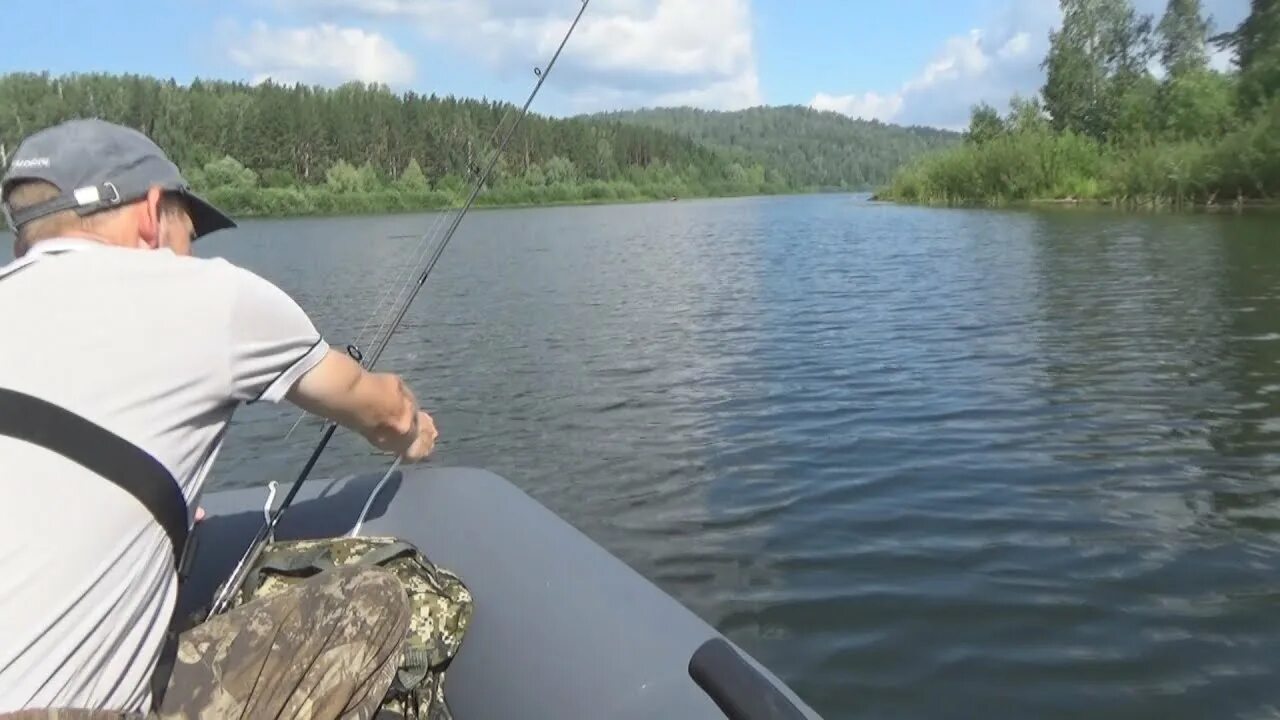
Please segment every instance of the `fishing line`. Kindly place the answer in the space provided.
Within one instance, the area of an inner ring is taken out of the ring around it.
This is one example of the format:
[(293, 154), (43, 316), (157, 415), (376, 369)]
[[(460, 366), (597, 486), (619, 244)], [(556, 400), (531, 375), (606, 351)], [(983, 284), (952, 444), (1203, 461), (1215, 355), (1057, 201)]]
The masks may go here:
[[(378, 325), (373, 337), (378, 338), (386, 328), (392, 316), (389, 310), (397, 305), (411, 284), (415, 268), (421, 266), (446, 217), (462, 209), (461, 205), (440, 210), (426, 234), (400, 235), (390, 236), (385, 239), (420, 239), (414, 250), (416, 254), (413, 262), (405, 264), (403, 273), (396, 274), (390, 282), (386, 283), (386, 288), (358, 331), (352, 345), (358, 349), (363, 346), (366, 332), (372, 327), (375, 320), (382, 314), (384, 305), (394, 296), (394, 300), (388, 307), (387, 317)], [(515, 109), (513, 104), (508, 104), (504, 114), (499, 120), (485, 145), (487, 150), (493, 145)], [(298, 417), (284, 436), (283, 440), (288, 441), (300, 425), (311, 414), (302, 410)], [(477, 166), (472, 157), (468, 162), (468, 170)], [(502, 148), (493, 148), (493, 153), (500, 153)], [(472, 170), (473, 177), (477, 174)]]
[(370, 510), (374, 501), (378, 496), (384, 486), (401, 463), (401, 458), (397, 458), (384, 474), (380, 480), (371, 492), (364, 505), (354, 525), (347, 535), (347, 537), (357, 537)]
[[(387, 319), (380, 323), (373, 337), (379, 337), (391, 315), (390, 311), (403, 295), (406, 286), (412, 282), (415, 268), (421, 265), (440, 229), (443, 225), (443, 219), (458, 208), (448, 208), (440, 211), (425, 235), (407, 235), (393, 236), (393, 239), (419, 238), (419, 242), (412, 249), (413, 261), (405, 264), (403, 272), (393, 272), (392, 280), (386, 283), (386, 288), (360, 328), (351, 344), (358, 350), (365, 343), (365, 333), (372, 328), (374, 322), (383, 312), (383, 308), (391, 298), (396, 298), (388, 307)], [(288, 440), (310, 413), (301, 410), (298, 417), (284, 436), (283, 441)]]
[[(403, 283), (398, 280), (388, 285), (388, 289), (360, 330), (354, 343), (358, 348), (361, 344), (365, 330), (380, 313), (384, 302), (390, 295), (393, 288), (400, 286), (401, 290), (395, 294), (397, 303), (412, 279), (412, 269), (420, 265), (429, 247), (444, 219), (451, 213), (458, 211), (465, 213), (467, 208), (461, 205), (454, 208), (448, 208), (440, 212), (425, 235), (406, 235), (390, 236), (390, 239), (422, 238), (419, 246), (420, 250), (415, 262), (406, 266)], [(486, 150), (492, 149), (492, 156), (486, 159), (486, 165), (491, 161), (496, 164), (497, 156), (501, 154), (503, 146), (494, 147), (506, 123), (512, 116), (515, 106), (510, 103), (499, 120), (485, 145)], [(477, 177), (479, 167), (471, 156), (468, 160), (468, 170), (474, 169), (472, 173), (473, 177)], [(389, 321), (389, 317), (379, 327), (373, 337), (379, 337)], [(542, 71), (535, 69), (535, 73), (540, 75)], [(520, 122), (517, 118), (515, 126)], [(514, 124), (510, 132), (515, 130)], [(390, 306), (395, 308), (395, 302)]]
[[(473, 185), (465, 203), (456, 215), (402, 304), (398, 308), (387, 332), (379, 337), (371, 355), (366, 358), (354, 344), (349, 349), (353, 357), (367, 369), (372, 368), (385, 350), (395, 332), (469, 210), (484, 187), (497, 163), (542, 87), (588, 7), (590, 0), (581, 0), (581, 6), (545, 69), (535, 68), (534, 72), (538, 79), (511, 127), (507, 132), (482, 173)], [(320, 440), (280, 505), (271, 515), (269, 520), (261, 527), (226, 581), (220, 588), (210, 606), (208, 617), (212, 617), (226, 609), (243, 583), (247, 570), (260, 554), (268, 539), (272, 537), (281, 517), (290, 506), (338, 427), (336, 423), (329, 422)]]
[[(465, 205), (458, 208), (451, 208), (437, 215), (436, 219), (428, 233), (423, 237), (423, 241), (419, 246), (421, 249), (414, 263), (408, 265), (404, 275), (405, 281), (402, 283), (398, 281), (394, 284), (389, 286), (387, 296), (389, 296), (392, 288), (398, 285), (402, 288), (395, 295), (395, 300), (390, 307), (397, 307), (402, 297), (410, 288), (412, 280), (412, 269), (420, 266), (428, 248), (432, 245), (428, 240), (433, 239), (438, 229), (445, 217), (448, 217), (450, 213), (457, 212), (458, 216), (456, 219), (460, 223), (460, 215), (465, 214), (470, 207), (471, 201), (468, 201)], [(502, 116), (499, 120), (485, 145), (487, 150), (494, 145), (501, 133), (508, 120), (512, 117), (512, 112), (516, 106), (508, 104), (507, 108)], [(492, 148), (492, 152), (486, 162), (490, 170), (484, 173), (483, 179), (480, 179), (478, 172), (473, 172), (473, 176), (477, 176), (478, 184), (483, 185), (492, 169), (505, 147), (505, 142), (497, 147)], [(380, 338), (390, 322), (392, 318), (390, 315), (380, 324), (373, 337)], [(510, 131), (510, 135), (514, 135), (515, 130), (528, 107), (527, 103), (518, 118), (514, 121)], [(382, 301), (380, 301), (374, 312), (370, 317), (370, 321), (379, 314), (381, 313)], [(356, 342), (354, 343), (358, 348), (363, 338), (364, 328), (363, 326)], [(474, 155), (469, 161), (469, 166), (479, 168), (474, 163)], [(451, 231), (446, 238), (440, 242), (442, 244), (448, 242), (448, 238), (452, 233)], [(541, 70), (535, 70), (535, 73), (541, 74)], [(439, 252), (443, 252), (443, 247), (439, 247)], [(554, 57), (551, 63), (554, 64)], [(413, 237), (411, 236), (400, 236), (403, 237)], [(366, 326), (370, 323), (366, 321)]]

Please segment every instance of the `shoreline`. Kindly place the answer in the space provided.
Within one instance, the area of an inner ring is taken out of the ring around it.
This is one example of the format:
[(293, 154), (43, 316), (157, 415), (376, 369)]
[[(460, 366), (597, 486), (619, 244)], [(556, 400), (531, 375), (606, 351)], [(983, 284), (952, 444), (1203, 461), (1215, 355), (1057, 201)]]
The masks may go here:
[(1107, 199), (1063, 198), (1040, 198), (1011, 201), (992, 199), (986, 201), (952, 202), (909, 201), (885, 196), (878, 193), (871, 196), (870, 200), (904, 206), (964, 209), (1012, 209), (1025, 210), (1045, 208), (1107, 209), (1125, 212), (1170, 212), (1174, 213), (1191, 212), (1214, 213), (1280, 209), (1280, 199), (1247, 199), (1225, 203), (1187, 202), (1175, 203), (1165, 199), (1130, 201)]
[[(573, 200), (515, 203), (496, 203), (488, 204), (477, 201), (471, 211), (544, 208), (587, 207), (619, 205), (666, 204), (698, 200), (780, 197), (819, 194), (829, 195), (866, 193), (868, 190), (820, 190), (803, 188), (792, 190), (764, 193), (758, 192), (704, 195), (673, 196), (668, 198), (656, 198), (652, 197), (595, 199), (587, 198)], [(259, 213), (232, 207), (222, 209), (238, 218), (257, 220), (279, 220), (336, 217), (352, 217), (386, 215), (400, 215), (447, 212), (460, 209), (461, 203), (442, 206), (373, 208), (357, 210), (337, 209), (330, 211)]]

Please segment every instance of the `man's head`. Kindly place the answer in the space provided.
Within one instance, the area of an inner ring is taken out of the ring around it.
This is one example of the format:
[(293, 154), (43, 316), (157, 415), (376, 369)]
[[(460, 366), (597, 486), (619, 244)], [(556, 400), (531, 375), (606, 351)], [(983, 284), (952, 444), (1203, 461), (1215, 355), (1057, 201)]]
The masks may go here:
[(153, 142), (135, 130), (97, 120), (75, 120), (41, 131), (27, 138), (15, 151), (7, 173), (0, 180), (0, 200), (16, 234), (15, 255), (22, 255), (32, 244), (53, 237), (87, 237), (115, 245), (140, 248), (166, 247), (180, 254), (188, 254), (195, 238), (236, 225), (226, 215), (192, 193), (176, 167)]

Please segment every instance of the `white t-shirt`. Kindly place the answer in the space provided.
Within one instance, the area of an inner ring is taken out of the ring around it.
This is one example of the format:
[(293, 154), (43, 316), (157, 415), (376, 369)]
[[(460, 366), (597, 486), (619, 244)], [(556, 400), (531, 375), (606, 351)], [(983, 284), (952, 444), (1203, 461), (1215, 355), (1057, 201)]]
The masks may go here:
[[(0, 269), (0, 386), (35, 396), (74, 412), (148, 451), (177, 478), (192, 513), (238, 402), (279, 401), (298, 379), (321, 360), (328, 347), (308, 317), (283, 291), (255, 274), (218, 259), (179, 257), (170, 252), (118, 248), (83, 240), (62, 239), (39, 242), (27, 255)], [(53, 706), (130, 711), (145, 710), (150, 702), (149, 681), (177, 593), (169, 538), (140, 502), (113, 484), (67, 459), (21, 441), (0, 436), (0, 712)]]

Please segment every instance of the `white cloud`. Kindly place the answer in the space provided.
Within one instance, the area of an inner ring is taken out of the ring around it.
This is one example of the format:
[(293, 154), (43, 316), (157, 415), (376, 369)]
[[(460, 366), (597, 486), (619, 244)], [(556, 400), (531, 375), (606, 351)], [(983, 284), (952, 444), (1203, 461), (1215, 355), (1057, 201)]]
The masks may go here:
[(809, 104), (816, 109), (833, 110), (855, 117), (907, 124), (917, 124), (959, 129), (967, 124), (970, 107), (984, 101), (1003, 108), (1014, 93), (1033, 94), (1040, 82), (1038, 65), (1047, 47), (1048, 30), (1057, 19), (1057, 0), (1032, 0), (1014, 3), (987, 28), (975, 28), (964, 34), (948, 38), (929, 63), (895, 90), (887, 93), (868, 92), (834, 96), (820, 91)]
[[(1034, 95), (1043, 83), (1043, 70), (1039, 67), (1048, 49), (1050, 31), (1060, 25), (1061, 15), (1057, 0), (1005, 0), (1000, 12), (981, 27), (946, 40), (931, 62), (896, 89), (888, 92), (817, 93), (809, 104), (816, 109), (832, 110), (856, 117), (907, 124), (920, 124), (955, 129), (966, 127), (971, 107), (981, 101), (1003, 109), (1014, 94)], [(1217, 30), (1235, 27), (1248, 12), (1248, 0), (1205, 0), (1204, 11), (1213, 17)], [(1138, 12), (1154, 14), (1157, 22), (1168, 0), (1135, 0)], [(1212, 67), (1225, 70), (1230, 65), (1230, 55), (1215, 51), (1211, 56)]]
[(1023, 31), (1016, 34), (1005, 43), (1000, 49), (997, 54), (1000, 60), (1009, 60), (1020, 57), (1030, 49), (1031, 45), (1031, 38), (1028, 32)]
[[(748, 71), (737, 74), (724, 81), (714, 82), (705, 86), (662, 93), (648, 101), (642, 98), (636, 98), (635, 105), (650, 104), (657, 106), (689, 106), (713, 109), (738, 109), (762, 104), (758, 75), (753, 67)], [(579, 104), (592, 102), (592, 91), (587, 91), (584, 97), (579, 99)]]
[(327, 83), (354, 80), (383, 83), (394, 85), (407, 83), (414, 78), (414, 62), (392, 42), (378, 34), (356, 28), (340, 27), (327, 23), (307, 27), (275, 28), (256, 21), (246, 33), (228, 33), (228, 37), (235, 37), (227, 53), (233, 62), (251, 73), (253, 82), (258, 83), (269, 78), (277, 82)]
[(902, 107), (903, 97), (901, 93), (883, 95), (873, 92), (837, 96), (819, 92), (810, 103), (814, 109), (841, 113), (856, 118), (887, 121), (897, 116)]
[[(704, 107), (735, 108), (758, 104), (762, 101), (758, 77), (750, 0), (594, 0), (562, 57), (557, 86), (568, 89), (573, 104), (583, 110), (631, 105), (687, 103)], [(537, 0), (277, 0), (290, 8), (328, 15), (345, 13), (371, 19), (411, 24), (432, 40), (447, 42), (501, 70), (526, 69), (544, 63), (556, 49), (578, 3)]]

